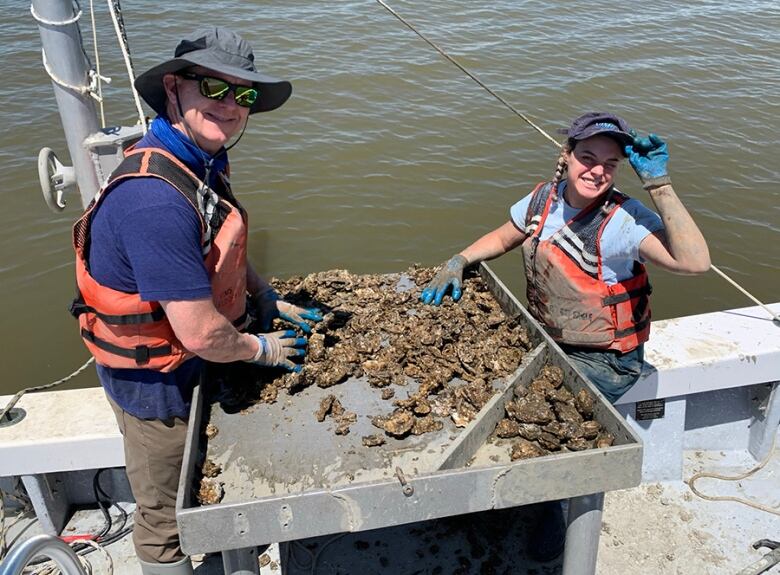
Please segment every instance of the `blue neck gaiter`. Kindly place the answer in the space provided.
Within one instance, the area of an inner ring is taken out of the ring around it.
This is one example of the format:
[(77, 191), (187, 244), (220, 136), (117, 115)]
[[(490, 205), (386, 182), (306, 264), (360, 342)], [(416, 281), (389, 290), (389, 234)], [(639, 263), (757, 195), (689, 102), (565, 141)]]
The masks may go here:
[(168, 118), (161, 114), (154, 119), (151, 125), (150, 130), (170, 152), (194, 171), (198, 177), (203, 178), (210, 164), (210, 185), (212, 185), (217, 174), (225, 170), (228, 162), (226, 150), (223, 148), (213, 157), (199, 148), (192, 140), (179, 130), (173, 127)]

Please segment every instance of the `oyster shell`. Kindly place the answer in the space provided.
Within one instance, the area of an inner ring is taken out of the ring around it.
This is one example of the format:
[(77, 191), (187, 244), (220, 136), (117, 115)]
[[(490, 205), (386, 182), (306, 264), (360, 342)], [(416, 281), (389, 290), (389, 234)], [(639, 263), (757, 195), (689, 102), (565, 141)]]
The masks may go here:
[(500, 438), (510, 438), (520, 436), (520, 424), (516, 421), (504, 418), (497, 425), (495, 433)]
[(590, 419), (593, 415), (594, 397), (585, 389), (581, 389), (578, 393), (575, 399), (575, 405), (580, 414), (586, 419)]
[(414, 435), (421, 435), (425, 433), (438, 431), (443, 429), (443, 422), (440, 420), (433, 417), (434, 416), (426, 415), (428, 416), (415, 418), (411, 433)]
[(377, 434), (362, 437), (362, 444), (367, 447), (375, 447), (383, 445), (386, 441), (384, 437)]
[(197, 497), (198, 500), (201, 505), (209, 505), (219, 503), (222, 499), (224, 495), (224, 484), (218, 480), (206, 477), (204, 477), (201, 481)]
[(207, 478), (212, 478), (217, 477), (221, 473), (222, 469), (220, 465), (215, 463), (211, 459), (207, 458), (204, 462), (202, 469), (202, 475)]
[(553, 408), (559, 421), (566, 423), (578, 425), (584, 421), (582, 416), (573, 405), (567, 403), (555, 402)]
[(544, 455), (545, 451), (535, 443), (523, 439), (519, 439), (512, 445), (510, 457), (512, 461), (537, 457)]
[(514, 401), (508, 401), (505, 408), (508, 415), (517, 421), (523, 423), (547, 424), (555, 419), (553, 411), (542, 395), (530, 393), (525, 397)]
[(392, 414), (384, 421), (383, 428), (389, 435), (400, 438), (408, 435), (414, 425), (415, 418), (409, 411), (399, 409)]

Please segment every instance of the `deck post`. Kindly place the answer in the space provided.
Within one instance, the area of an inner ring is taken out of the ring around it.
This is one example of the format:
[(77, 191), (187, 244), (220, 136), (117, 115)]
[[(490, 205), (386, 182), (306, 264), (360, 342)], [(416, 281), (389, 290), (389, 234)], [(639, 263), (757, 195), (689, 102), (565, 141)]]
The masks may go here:
[(562, 575), (594, 575), (596, 571), (596, 566), (604, 499), (604, 492), (569, 499), (568, 523), (566, 538)]
[(225, 575), (259, 575), (259, 566), (257, 548), (255, 547), (248, 548), (222, 551), (223, 565)]
[(751, 421), (748, 449), (752, 456), (758, 461), (763, 461), (774, 444), (780, 425), (780, 382), (776, 381), (765, 386), (756, 397), (757, 404), (756, 413)]

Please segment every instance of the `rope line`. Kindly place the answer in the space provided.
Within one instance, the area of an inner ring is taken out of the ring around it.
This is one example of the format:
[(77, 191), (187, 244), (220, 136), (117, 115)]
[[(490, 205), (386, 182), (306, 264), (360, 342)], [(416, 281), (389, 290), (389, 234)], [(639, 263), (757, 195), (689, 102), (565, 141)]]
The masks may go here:
[(5, 507), (4, 494), (0, 489), (0, 561), (5, 557), (7, 550), (6, 534), (5, 521)]
[(135, 76), (122, 14), (119, 0), (107, 0), (108, 5), (114, 27), (129, 77), (131, 90), (137, 111), (143, 134), (147, 134), (147, 126), (144, 112), (141, 104), (139, 95), (134, 85)]
[[(41, 48), (43, 66), (52, 81), (63, 88), (74, 92), (81, 95), (88, 95), (100, 103), (101, 115), (103, 117), (103, 102), (101, 81), (111, 84), (111, 79), (100, 75), (98, 61), (98, 71), (90, 69), (88, 72), (89, 84), (85, 85), (77, 85), (69, 83), (57, 76), (50, 66), (46, 54), (45, 49)], [(53, 26), (63, 26), (76, 24), (81, 17), (82, 11), (78, 3), (74, 0), (74, 4), (77, 12), (72, 18), (60, 21), (51, 21), (43, 18), (35, 12), (34, 6), (31, 3), (30, 10), (33, 18), (41, 24)], [(93, 13), (93, 34), (96, 38), (94, 19)], [(84, 51), (85, 58), (89, 64), (89, 59)], [(105, 122), (103, 118), (103, 126)]]
[(382, 0), (376, 0), (381, 5), (406, 26), (432, 47), (445, 58), (452, 63), (505, 106), (514, 113), (520, 117), (541, 134), (557, 146), (561, 148), (561, 144), (547, 133), (527, 116), (519, 111), (502, 97), (486, 85), (471, 72), (420, 32), (411, 24), (390, 7)]
[[(27, 516), (32, 510), (32, 504), (27, 496), (19, 497), (20, 492), (19, 487), (20, 480), (17, 476), (16, 482), (15, 493), (7, 493), (0, 489), (0, 561), (4, 558), (9, 550), (9, 546), (6, 537), (12, 527)], [(7, 499), (16, 501), (22, 506), (16, 519), (6, 526), (6, 517), (5, 500)]]
[(5, 417), (6, 413), (10, 411), (18, 401), (25, 393), (39, 391), (49, 389), (62, 384), (68, 381), (83, 371), (94, 361), (94, 357), (90, 357), (84, 364), (72, 373), (70, 375), (48, 384), (24, 389), (16, 393), (0, 414), (0, 422)]
[(768, 312), (775, 322), (780, 323), (780, 317), (770, 308), (756, 298), (736, 282), (714, 265), (711, 265), (711, 269), (714, 271), (754, 302), (763, 308), (764, 310)]
[(60, 21), (51, 21), (44, 18), (37, 14), (35, 10), (33, 5), (31, 3), (30, 10), (31, 14), (36, 21), (42, 24), (50, 26), (64, 26), (76, 23), (78, 22), (82, 15), (82, 11), (76, 2), (73, 3), (77, 8), (76, 14), (71, 18), (66, 20)]
[[(314, 575), (320, 558), (324, 550), (330, 545), (349, 533), (340, 533), (330, 538), (321, 545), (314, 553), (308, 549), (301, 543), (295, 540), (287, 542), (284, 558), (290, 561), (295, 568), (302, 571), (308, 571), (309, 574)], [(298, 549), (308, 556), (308, 564), (302, 564), (295, 556), (294, 549)]]
[(703, 477), (707, 477), (727, 481), (739, 481), (752, 475), (765, 467), (770, 460), (775, 448), (776, 443), (777, 433), (773, 435), (772, 444), (766, 456), (758, 465), (746, 472), (735, 476), (730, 476), (706, 472), (700, 472), (693, 475), (687, 482), (689, 487), (693, 493), (703, 499), (713, 501), (730, 501), (746, 505), (768, 513), (780, 516), (780, 507), (772, 507), (746, 499), (733, 496), (712, 496), (701, 493), (694, 485), (695, 481)]
[(97, 82), (97, 91), (101, 121), (101, 127), (105, 128), (106, 124), (104, 107), (102, 95), (102, 85), (100, 71), (100, 59), (98, 47), (95, 13), (93, 0), (90, 0), (90, 11), (92, 30), (94, 54), (95, 56), (95, 66)]
[[(424, 35), (382, 0), (376, 0), (382, 6), (391, 14), (444, 57), (453, 64), (510, 110), (529, 124), (538, 132), (560, 148), (563, 146), (548, 134), (540, 127), (524, 114), (519, 111), (502, 97), (487, 86), (471, 72)], [(769, 313), (775, 322), (780, 323), (780, 317), (776, 314), (767, 306), (753, 296), (716, 266), (711, 264), (710, 268), (721, 276)]]

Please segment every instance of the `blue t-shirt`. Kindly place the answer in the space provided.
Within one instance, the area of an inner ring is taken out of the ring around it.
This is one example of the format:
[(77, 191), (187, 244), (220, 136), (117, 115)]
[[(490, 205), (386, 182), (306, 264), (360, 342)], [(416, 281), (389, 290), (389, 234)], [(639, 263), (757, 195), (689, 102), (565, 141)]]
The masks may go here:
[[(139, 293), (143, 301), (179, 301), (211, 298), (211, 288), (201, 249), (201, 229), (199, 217), (188, 201), (172, 186), (158, 177), (129, 178), (117, 185), (103, 201), (92, 220), (89, 260), (90, 270), (95, 280), (113, 289), (128, 293)], [(203, 363), (198, 357), (187, 361), (174, 371), (166, 373), (145, 369), (115, 369), (97, 365), (99, 380), (108, 394), (123, 410), (141, 419), (163, 419), (188, 416), (194, 386)], [(149, 133), (135, 146), (165, 148), (155, 136)], [(204, 167), (188, 165), (198, 176), (204, 177)]]
[[(600, 246), (603, 279), (606, 284), (611, 285), (633, 276), (634, 261), (643, 261), (639, 253), (639, 247), (643, 239), (649, 235), (664, 228), (661, 218), (636, 199), (629, 199), (620, 206), (604, 228), (601, 239)], [(547, 239), (563, 227), (565, 223), (578, 214), (580, 210), (565, 203), (564, 194), (566, 182), (560, 184), (557, 202), (552, 203), (540, 235), (541, 240)], [(524, 231), (526, 216), (532, 195), (530, 193), (510, 208), (510, 219), (519, 230)]]

